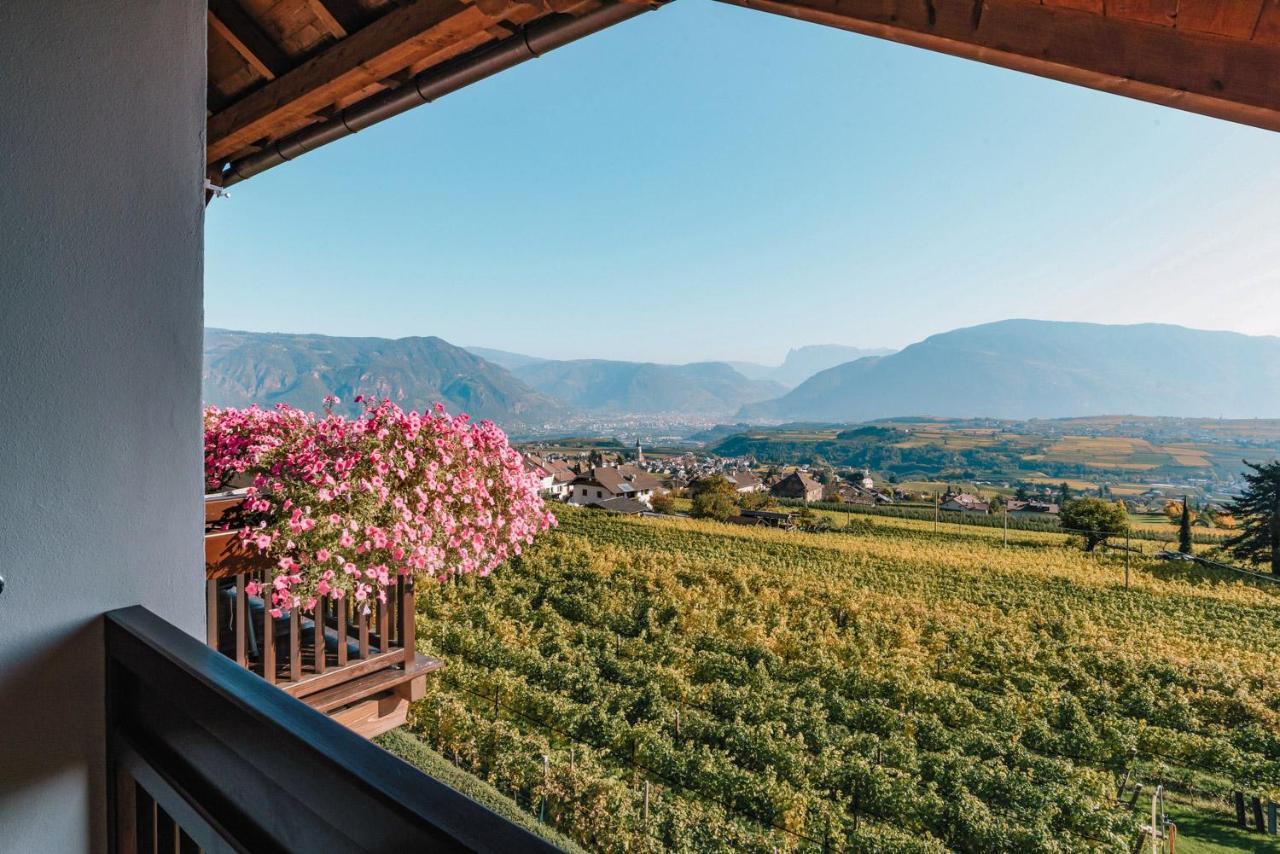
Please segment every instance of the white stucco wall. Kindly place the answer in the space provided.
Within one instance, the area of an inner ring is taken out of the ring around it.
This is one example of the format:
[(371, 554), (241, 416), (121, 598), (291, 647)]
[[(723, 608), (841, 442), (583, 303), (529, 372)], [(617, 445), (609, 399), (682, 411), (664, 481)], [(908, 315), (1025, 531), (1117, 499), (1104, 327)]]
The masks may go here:
[(201, 0), (19, 0), (0, 3), (0, 422), (0, 573), (7, 582), (0, 599), (0, 851), (65, 852), (105, 850), (101, 612), (140, 602), (193, 634), (202, 635), (200, 378), (203, 202), (201, 190), (205, 87), (205, 11)]

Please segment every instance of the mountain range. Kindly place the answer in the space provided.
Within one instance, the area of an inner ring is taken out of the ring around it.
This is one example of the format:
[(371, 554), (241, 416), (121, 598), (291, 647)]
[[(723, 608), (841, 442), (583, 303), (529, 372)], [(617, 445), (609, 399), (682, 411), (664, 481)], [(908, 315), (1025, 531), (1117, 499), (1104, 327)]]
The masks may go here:
[(768, 400), (785, 392), (787, 388), (775, 382), (749, 379), (722, 361), (676, 365), (600, 360), (547, 360), (516, 367), (511, 372), (534, 388), (587, 412), (656, 415), (689, 414), (704, 417), (730, 416), (745, 404)]
[(789, 350), (781, 365), (766, 365), (750, 362), (727, 362), (731, 367), (750, 379), (774, 381), (786, 387), (792, 388), (819, 372), (835, 366), (869, 356), (882, 356), (892, 354), (894, 350), (887, 348), (867, 349), (843, 345), (828, 344), (824, 345), (809, 345)]
[[(237, 406), (283, 402), (318, 411), (326, 394), (338, 394), (346, 412), (356, 412), (355, 394), (389, 397), (405, 407), (422, 409), (440, 400), (450, 409), (493, 420), (514, 432), (553, 430), (583, 416), (673, 416), (693, 422), (725, 418), (754, 422), (853, 422), (904, 416), (981, 417), (1020, 419), (1116, 414), (1238, 418), (1280, 417), (1280, 339), (1155, 324), (1125, 325), (1009, 320), (941, 333), (887, 355), (860, 355), (867, 351), (830, 345), (794, 349), (780, 367), (709, 362), (678, 365), (602, 360), (554, 360), (486, 348), (463, 349), (436, 337), (388, 339), (205, 330), (204, 392), (207, 403)], [(805, 367), (853, 354), (853, 358), (803, 378)], [(790, 390), (780, 381), (761, 376), (802, 379)]]
[(322, 408), (324, 396), (335, 393), (343, 402), (340, 409), (350, 415), (360, 410), (353, 397), (360, 394), (389, 398), (404, 407), (422, 410), (440, 400), (452, 412), (464, 411), (476, 418), (488, 418), (510, 429), (535, 427), (561, 421), (572, 413), (566, 405), (530, 387), (504, 369), (434, 336), (396, 339), (338, 337), (304, 334), (258, 333), (205, 328), (203, 388), (205, 403), (224, 406), (273, 405), (279, 401), (314, 412)]
[(899, 416), (922, 415), (1024, 419), (1113, 414), (1247, 418), (1280, 416), (1280, 338), (1198, 330), (1159, 324), (1119, 325), (1023, 320), (1006, 320), (934, 335), (889, 356), (863, 358), (821, 371), (776, 400), (744, 406), (737, 417), (748, 420), (852, 422)]

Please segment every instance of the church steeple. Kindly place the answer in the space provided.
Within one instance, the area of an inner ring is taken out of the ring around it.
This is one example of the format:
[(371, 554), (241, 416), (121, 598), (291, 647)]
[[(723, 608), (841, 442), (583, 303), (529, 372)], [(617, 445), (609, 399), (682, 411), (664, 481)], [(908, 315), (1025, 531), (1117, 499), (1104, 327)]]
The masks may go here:
[(637, 463), (644, 463), (644, 455), (641, 443), (638, 437), (635, 444), (635, 458)]

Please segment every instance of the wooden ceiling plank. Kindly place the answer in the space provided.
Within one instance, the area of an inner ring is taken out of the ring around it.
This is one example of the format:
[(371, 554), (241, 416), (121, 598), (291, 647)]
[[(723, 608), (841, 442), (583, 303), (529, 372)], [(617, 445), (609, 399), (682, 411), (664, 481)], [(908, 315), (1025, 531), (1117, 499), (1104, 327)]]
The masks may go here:
[(371, 15), (357, 0), (308, 0), (311, 4), (322, 8), (325, 14), (347, 33), (353, 33), (367, 23)]
[(1228, 38), (1018, 0), (979, 0), (982, 14), (968, 19), (957, 13), (942, 14), (943, 4), (973, 10), (972, 0), (930, 0), (936, 14), (920, 18), (921, 3), (904, 0), (722, 0), (732, 4), (802, 19), (1105, 91), (1273, 130), (1280, 130), (1280, 49), (1253, 41)]
[(443, 49), (414, 61), (407, 69), (411, 77), (429, 68), (493, 41), (488, 29), (476, 33)]
[(1269, 45), (1280, 45), (1280, 0), (1264, 0), (1264, 4), (1261, 10), (1253, 35), (1253, 40), (1258, 43)]
[(1043, 0), (1043, 5), (1057, 7), (1068, 8), (1097, 13), (1101, 14), (1105, 11), (1104, 0)]
[(1263, 0), (1180, 0), (1176, 25), (1180, 29), (1211, 33), (1230, 37), (1247, 39), (1251, 38), (1262, 10)]
[(355, 27), (348, 29), (330, 8), (331, 4), (323, 0), (305, 0), (306, 6), (318, 22), (320, 28), (336, 39), (345, 38), (350, 32), (354, 31)]
[(289, 59), (239, 5), (235, 0), (208, 0), (208, 21), (210, 28), (222, 38), (260, 75), (269, 80), (275, 79), (286, 72), (291, 66)]
[(1179, 0), (1109, 0), (1105, 5), (1106, 16), (1170, 27), (1175, 25), (1178, 15)]
[(404, 68), (423, 55), (439, 51), (494, 24), (496, 19), (456, 0), (420, 0), (385, 15), (311, 59), (210, 118), (207, 127), (208, 162), (223, 160), (249, 140), (272, 134), (275, 125), (288, 118), (309, 115)]

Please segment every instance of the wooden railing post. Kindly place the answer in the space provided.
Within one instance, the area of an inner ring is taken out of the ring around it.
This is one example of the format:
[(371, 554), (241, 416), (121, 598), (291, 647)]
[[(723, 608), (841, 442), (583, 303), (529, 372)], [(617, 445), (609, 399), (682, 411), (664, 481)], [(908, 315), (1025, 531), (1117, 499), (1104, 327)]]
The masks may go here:
[(290, 609), (289, 624), (289, 680), (295, 682), (300, 681), (302, 677), (302, 659), (300, 645), (300, 622), (301, 618), (300, 607), (295, 606)]
[(274, 620), (271, 614), (272, 607), (269, 594), (264, 589), (263, 630), (261, 642), (261, 654), (264, 679), (274, 685), (277, 681), (277, 669), (274, 628)]
[(326, 657), (325, 634), (327, 605), (328, 601), (327, 597), (320, 597), (317, 601), (314, 612), (313, 651), (313, 671), (317, 674), (324, 674), (326, 667)]
[(124, 768), (117, 765), (116, 770), (114, 796), (116, 800), (115, 818), (116, 854), (138, 854), (138, 829), (137, 788), (135, 780)]
[(356, 609), (359, 641), (358, 657), (362, 659), (367, 659), (369, 655), (369, 617), (363, 604), (359, 602), (355, 602), (353, 607)]
[(347, 625), (348, 603), (348, 597), (344, 596), (335, 599), (337, 647), (337, 666), (342, 667), (348, 663), (348, 629)]
[(247, 578), (243, 572), (234, 576), (235, 585), (234, 626), (235, 660), (239, 666), (248, 668), (247, 650), (248, 621), (247, 594), (245, 588)]
[(416, 653), (416, 615), (414, 581), (412, 575), (402, 577), (400, 588), (400, 630), (401, 644), (404, 649), (404, 659), (406, 666), (413, 661)]

